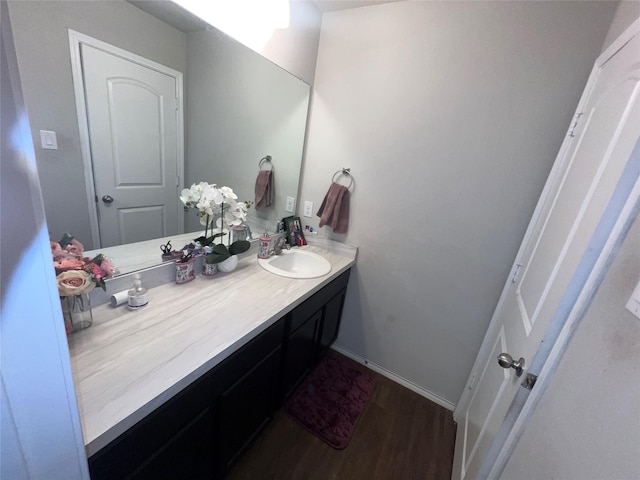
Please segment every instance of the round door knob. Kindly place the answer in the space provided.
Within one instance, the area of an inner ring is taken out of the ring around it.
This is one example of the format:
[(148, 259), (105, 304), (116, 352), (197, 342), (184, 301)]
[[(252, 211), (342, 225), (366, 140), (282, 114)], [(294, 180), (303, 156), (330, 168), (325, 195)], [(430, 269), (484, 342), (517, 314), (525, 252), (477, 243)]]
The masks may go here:
[(102, 201), (107, 204), (109, 204), (113, 202), (115, 200), (109, 195), (105, 195), (102, 197)]
[(498, 362), (501, 367), (506, 369), (510, 368), (514, 368), (518, 377), (522, 375), (523, 371), (523, 368), (525, 364), (525, 359), (521, 357), (518, 361), (514, 360), (510, 354), (506, 353), (501, 353), (497, 358)]

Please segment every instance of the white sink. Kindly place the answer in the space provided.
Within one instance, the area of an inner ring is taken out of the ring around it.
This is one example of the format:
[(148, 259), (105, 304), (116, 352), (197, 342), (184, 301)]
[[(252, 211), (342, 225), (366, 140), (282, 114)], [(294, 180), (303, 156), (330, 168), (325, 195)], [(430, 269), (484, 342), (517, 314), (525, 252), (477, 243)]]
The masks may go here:
[(307, 279), (319, 277), (328, 274), (331, 270), (331, 265), (326, 259), (319, 255), (312, 252), (296, 248), (289, 250), (283, 250), (281, 254), (272, 256), (268, 259), (258, 259), (259, 266), (272, 273), (281, 276), (292, 278)]

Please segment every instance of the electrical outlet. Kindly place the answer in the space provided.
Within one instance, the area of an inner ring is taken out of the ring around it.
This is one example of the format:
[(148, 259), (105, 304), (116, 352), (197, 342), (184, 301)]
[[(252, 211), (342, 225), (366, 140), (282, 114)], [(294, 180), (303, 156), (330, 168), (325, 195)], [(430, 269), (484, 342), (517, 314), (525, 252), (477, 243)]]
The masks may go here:
[(304, 211), (303, 213), (304, 217), (312, 217), (313, 203), (314, 202), (309, 201), (305, 201), (304, 206)]
[(294, 211), (295, 202), (295, 198), (293, 197), (289, 197), (288, 195), (286, 202), (285, 210), (288, 212), (293, 213)]

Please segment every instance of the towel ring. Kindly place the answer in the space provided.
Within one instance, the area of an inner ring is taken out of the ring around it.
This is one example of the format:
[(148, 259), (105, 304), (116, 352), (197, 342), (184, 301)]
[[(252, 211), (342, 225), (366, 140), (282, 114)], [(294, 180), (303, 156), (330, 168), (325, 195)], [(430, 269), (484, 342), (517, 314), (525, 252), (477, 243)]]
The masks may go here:
[(335, 183), (336, 178), (339, 178), (340, 175), (344, 175), (349, 177), (350, 182), (348, 186), (347, 187), (348, 190), (350, 190), (354, 182), (352, 175), (350, 173), (350, 168), (342, 168), (342, 169), (335, 172), (332, 178), (332, 183)]
[(263, 163), (270, 163), (271, 165), (271, 170), (273, 170), (272, 157), (269, 155), (264, 156), (259, 162), (259, 170), (262, 170)]

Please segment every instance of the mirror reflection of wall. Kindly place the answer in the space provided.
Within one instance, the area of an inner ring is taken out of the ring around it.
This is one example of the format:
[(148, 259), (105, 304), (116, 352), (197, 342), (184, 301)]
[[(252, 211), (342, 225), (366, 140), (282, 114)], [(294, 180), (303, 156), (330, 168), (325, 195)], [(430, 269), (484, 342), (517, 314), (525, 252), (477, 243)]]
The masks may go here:
[[(221, 33), (212, 30), (192, 33), (187, 36), (187, 58), (188, 70), (186, 86), (188, 119), (186, 141), (187, 146), (186, 185), (204, 180), (233, 187), (240, 200), (254, 200), (254, 188), (261, 158), (270, 154), (275, 183), (273, 204), (269, 209), (257, 210), (252, 206), (249, 211), (251, 218), (260, 228), (267, 224), (272, 231), (278, 219), (288, 215), (285, 211), (286, 196), (296, 198), (305, 131), (309, 94), (309, 86), (267, 61), (255, 62), (257, 54)], [(199, 229), (197, 216), (193, 214), (184, 220), (186, 231), (193, 231)]]
[[(90, 249), (97, 246), (92, 244), (89, 217), (90, 200), (86, 193), (77, 116), (71, 74), (68, 29), (72, 29), (149, 59), (183, 73), (185, 81), (185, 178), (181, 181), (186, 188), (194, 182), (205, 181), (231, 186), (243, 200), (252, 200), (259, 159), (268, 154), (274, 158), (276, 203), (271, 210), (259, 213), (252, 209), (251, 213), (262, 223), (284, 217), (284, 197), (297, 195), (298, 183), (310, 87), (300, 80), (221, 33), (186, 15), (169, 25), (126, 2), (97, 0), (89, 2), (65, 1), (9, 1), (9, 12), (14, 29), (18, 59), (34, 142), (50, 234), (54, 240), (65, 232), (71, 232)], [(40, 149), (40, 129), (57, 132), (58, 150)], [(201, 229), (192, 211), (185, 214), (186, 231)]]

